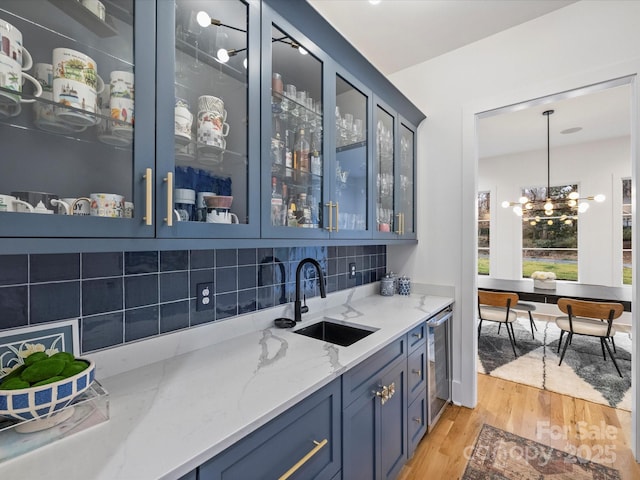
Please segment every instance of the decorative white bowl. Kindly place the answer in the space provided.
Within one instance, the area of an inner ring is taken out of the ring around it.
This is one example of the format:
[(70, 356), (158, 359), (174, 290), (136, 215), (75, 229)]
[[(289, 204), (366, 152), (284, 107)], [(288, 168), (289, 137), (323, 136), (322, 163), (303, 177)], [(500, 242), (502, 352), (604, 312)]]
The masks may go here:
[(51, 383), (37, 387), (11, 390), (0, 390), (0, 415), (20, 420), (30, 420), (36, 418), (47, 418), (66, 407), (74, 398), (89, 388), (94, 379), (95, 369), (95, 363), (89, 359), (77, 358), (76, 360), (85, 361), (89, 366), (85, 370), (73, 376)]
[(554, 279), (534, 279), (534, 288), (539, 289), (554, 290), (556, 287), (556, 280)]

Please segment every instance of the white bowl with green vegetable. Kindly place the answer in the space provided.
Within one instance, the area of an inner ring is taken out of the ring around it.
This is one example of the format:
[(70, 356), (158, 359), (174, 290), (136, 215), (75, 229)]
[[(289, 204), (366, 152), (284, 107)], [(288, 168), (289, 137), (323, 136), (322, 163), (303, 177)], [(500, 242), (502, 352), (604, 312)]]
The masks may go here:
[(19, 365), (0, 379), (0, 415), (19, 420), (46, 419), (63, 409), (76, 397), (89, 388), (94, 379), (95, 365), (92, 360), (80, 358), (75, 358), (71, 353), (63, 352), (56, 353), (50, 356), (43, 352), (36, 352), (26, 357), (23, 364)]

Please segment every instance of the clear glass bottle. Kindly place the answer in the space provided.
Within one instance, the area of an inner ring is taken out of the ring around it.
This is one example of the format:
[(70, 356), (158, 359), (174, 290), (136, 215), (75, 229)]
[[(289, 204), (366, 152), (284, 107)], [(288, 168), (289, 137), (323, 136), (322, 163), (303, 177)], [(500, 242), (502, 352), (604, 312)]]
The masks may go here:
[(310, 145), (308, 140), (306, 137), (304, 128), (300, 128), (294, 148), (294, 170), (304, 173), (310, 173)]
[(271, 209), (271, 217), (272, 225), (276, 226), (281, 224), (281, 220), (283, 201), (282, 193), (278, 189), (278, 183), (277, 179), (274, 175), (272, 178)]

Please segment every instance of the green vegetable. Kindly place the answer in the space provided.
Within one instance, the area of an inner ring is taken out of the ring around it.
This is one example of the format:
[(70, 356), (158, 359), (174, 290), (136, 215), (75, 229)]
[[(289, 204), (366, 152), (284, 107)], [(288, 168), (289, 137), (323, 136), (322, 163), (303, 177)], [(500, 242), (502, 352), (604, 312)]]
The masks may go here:
[(39, 361), (45, 360), (45, 359), (49, 358), (46, 353), (42, 352), (35, 352), (25, 358), (24, 363), (27, 367)]
[(66, 352), (60, 352), (55, 354), (50, 357), (49, 358), (62, 360), (68, 363), (72, 362), (76, 359), (75, 358), (72, 353)]
[(17, 377), (16, 377), (3, 381), (0, 385), (0, 389), (5, 390), (11, 390), (27, 388), (30, 386), (29, 383)]
[(60, 374), (61, 377), (67, 378), (77, 374), (88, 368), (88, 364), (83, 361), (77, 360), (73, 362), (66, 365), (64, 369)]
[(25, 365), (20, 365), (19, 367), (12, 371), (1, 379), (0, 380), (0, 384), (5, 381), (11, 378), (18, 377), (19, 377), (26, 367)]
[(65, 361), (57, 359), (48, 358), (48, 359), (39, 361), (28, 367), (21, 373), (21, 378), (27, 382), (32, 383), (40, 382), (41, 381), (60, 374), (66, 365)]
[(61, 380), (62, 380), (66, 377), (60, 376), (54, 376), (52, 377), (33, 384), (32, 387), (37, 387), (51, 383)]

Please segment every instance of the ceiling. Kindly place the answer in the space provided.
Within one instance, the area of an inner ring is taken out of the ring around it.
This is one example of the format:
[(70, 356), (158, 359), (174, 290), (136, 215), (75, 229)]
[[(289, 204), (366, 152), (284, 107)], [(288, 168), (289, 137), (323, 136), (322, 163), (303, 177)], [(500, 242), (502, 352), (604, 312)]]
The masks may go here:
[[(478, 155), (480, 159), (501, 155), (543, 149), (547, 148), (547, 121), (542, 112), (552, 109), (554, 113), (549, 117), (550, 148), (602, 140), (610, 138), (629, 136), (631, 127), (631, 87), (627, 84), (610, 88), (587, 92), (581, 95), (564, 94), (562, 99), (536, 102), (527, 108), (523, 106), (510, 107), (501, 112), (479, 119), (477, 125), (478, 147)], [(574, 133), (560, 133), (577, 127), (582, 129)]]
[(576, 0), (385, 0), (374, 6), (367, 0), (306, 0), (315, 9), (380, 71), (387, 75), (433, 58), (553, 11), (575, 2)]
[[(316, 10), (379, 70), (386, 75), (425, 61), (569, 5), (576, 0), (382, 0), (375, 6), (367, 0), (306, 0)], [(492, 116), (484, 116), (478, 123), (478, 145), (480, 158), (547, 148), (546, 119), (542, 114), (543, 110), (554, 109), (555, 113), (550, 118), (550, 143), (552, 147), (600, 140), (630, 135), (630, 91), (628, 85), (613, 88), (578, 91), (505, 109)], [(561, 130), (582, 126), (580, 131), (570, 134), (559, 134)]]

